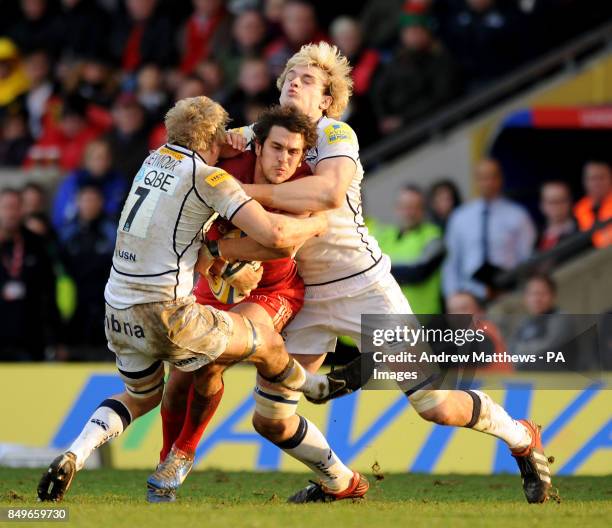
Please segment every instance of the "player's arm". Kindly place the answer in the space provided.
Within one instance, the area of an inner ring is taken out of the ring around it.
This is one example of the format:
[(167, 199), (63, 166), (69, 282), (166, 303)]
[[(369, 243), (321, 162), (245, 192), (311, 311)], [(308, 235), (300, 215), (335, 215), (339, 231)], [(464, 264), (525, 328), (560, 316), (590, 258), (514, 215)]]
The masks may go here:
[(284, 258), (293, 256), (297, 251), (299, 245), (280, 248), (272, 248), (264, 246), (255, 240), (249, 237), (243, 237), (241, 238), (230, 238), (218, 240), (218, 250), (221, 257), (226, 260), (231, 261), (243, 260), (252, 261), (266, 261)]
[(327, 220), (324, 214), (314, 214), (306, 218), (294, 218), (279, 214), (267, 212), (257, 201), (251, 200), (240, 207), (230, 219), (233, 224), (257, 242), (267, 247), (274, 248), (285, 248), (302, 244), (308, 239), (324, 232), (327, 228)]
[(243, 185), (244, 191), (266, 207), (279, 209), (293, 213), (302, 213), (308, 211), (323, 211), (340, 207), (343, 203), (348, 189), (356, 170), (355, 160), (347, 156), (341, 156), (322, 160), (317, 164), (314, 175), (277, 185), (255, 184)]

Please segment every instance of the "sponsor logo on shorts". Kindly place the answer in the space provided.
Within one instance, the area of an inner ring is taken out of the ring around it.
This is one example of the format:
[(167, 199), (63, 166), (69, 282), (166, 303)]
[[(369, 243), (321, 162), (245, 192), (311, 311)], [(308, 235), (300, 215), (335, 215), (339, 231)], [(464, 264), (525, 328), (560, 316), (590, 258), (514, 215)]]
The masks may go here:
[(184, 359), (175, 361), (174, 360), (173, 364), (178, 367), (182, 367), (198, 361), (200, 359), (197, 357), (192, 357)]
[(127, 322), (123, 322), (116, 318), (115, 318), (114, 314), (111, 314), (110, 318), (105, 314), (105, 325), (108, 330), (120, 334), (124, 334), (130, 337), (135, 337), (139, 339), (144, 338), (145, 334), (143, 329), (141, 325)]

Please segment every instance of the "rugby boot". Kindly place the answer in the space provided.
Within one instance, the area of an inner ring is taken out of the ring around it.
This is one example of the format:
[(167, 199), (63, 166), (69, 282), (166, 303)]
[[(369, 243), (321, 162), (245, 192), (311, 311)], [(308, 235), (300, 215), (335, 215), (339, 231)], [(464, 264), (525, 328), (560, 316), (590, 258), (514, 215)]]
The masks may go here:
[(164, 461), (159, 464), (156, 470), (147, 480), (147, 488), (148, 486), (147, 499), (150, 502), (171, 502), (175, 500), (176, 496), (176, 491), (183, 482), (191, 470), (194, 462), (194, 458), (181, 450), (173, 446), (170, 452), (167, 456)]
[(366, 478), (357, 472), (354, 472), (353, 477), (348, 487), (344, 491), (337, 492), (326, 489), (324, 485), (313, 481), (307, 486), (288, 498), (287, 502), (297, 504), (313, 502), (331, 502), (346, 499), (362, 499), (369, 489), (369, 483)]
[(551, 475), (549, 461), (544, 452), (542, 443), (540, 426), (529, 420), (519, 420), (529, 431), (532, 439), (531, 444), (525, 449), (518, 452), (512, 450), (512, 455), (515, 459), (519, 468), (521, 476), (523, 489), (526, 498), (529, 503), (543, 503), (549, 499), (552, 486), (551, 481)]
[(65, 494), (69, 488), (76, 473), (76, 455), (69, 450), (55, 458), (41, 478), (38, 485), (37, 492), (40, 501), (54, 501), (58, 502), (63, 500)]

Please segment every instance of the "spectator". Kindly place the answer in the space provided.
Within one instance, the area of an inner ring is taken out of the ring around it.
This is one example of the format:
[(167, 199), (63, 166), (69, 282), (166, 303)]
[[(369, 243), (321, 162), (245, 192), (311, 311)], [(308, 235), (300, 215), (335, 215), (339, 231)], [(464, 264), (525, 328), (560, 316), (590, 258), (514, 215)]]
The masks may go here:
[[(503, 354), (507, 349), (503, 335), (495, 323), (488, 319), (481, 301), (470, 292), (461, 291), (453, 294), (447, 300), (447, 312), (450, 316), (449, 323), (454, 327), (477, 330), (481, 330), (485, 336), (485, 340), (478, 343), (478, 352), (483, 351), (487, 357), (497, 354)], [(508, 372), (513, 371), (513, 364), (500, 362), (476, 364), (481, 371)], [(464, 351), (457, 351), (470, 354), (474, 350), (474, 343), (466, 343)], [(464, 319), (460, 315), (471, 315), (471, 322)]]
[(537, 247), (538, 251), (546, 251), (552, 249), (563, 239), (574, 234), (577, 230), (576, 222), (572, 214), (572, 200), (570, 188), (565, 182), (559, 181), (552, 181), (543, 184), (540, 194), (540, 209), (545, 219), (545, 224), (539, 235)]
[[(199, 64), (197, 68), (197, 78), (203, 82), (204, 86), (204, 91), (197, 94), (200, 95), (205, 95), (224, 105), (229, 95), (229, 86), (231, 82), (225, 78), (223, 69), (218, 61), (212, 60), (206, 60)], [(179, 87), (179, 92), (183, 91), (182, 87)]]
[(194, 12), (187, 21), (184, 28), (184, 40), (180, 65), (181, 72), (190, 75), (201, 61), (217, 55), (230, 46), (232, 19), (225, 6), (225, 0), (193, 0)]
[[(583, 177), (583, 183), (586, 195), (575, 205), (574, 211), (580, 230), (586, 231), (592, 228), (596, 221), (603, 222), (612, 218), (612, 169), (608, 163), (600, 161), (590, 161), (584, 166)], [(593, 245), (598, 248), (608, 247), (612, 242), (612, 224), (593, 233), (592, 239)]]
[(414, 186), (408, 185), (400, 191), (396, 204), (396, 215), (399, 221), (397, 226), (374, 226), (373, 230), (383, 252), (390, 256), (392, 264), (392, 273), (400, 285), (404, 294), (409, 301), (413, 312), (419, 314), (437, 314), (442, 312), (440, 267), (444, 258), (445, 250), (440, 229), (435, 225), (425, 220), (425, 198), (421, 190)]
[(349, 17), (341, 16), (334, 20), (330, 28), (333, 42), (349, 60), (352, 66), (353, 94), (343, 119), (359, 133), (360, 146), (364, 147), (374, 142), (379, 137), (376, 130), (376, 120), (370, 100), (370, 92), (375, 74), (378, 70), (380, 62), (380, 56), (377, 50), (364, 47), (361, 27), (357, 21)]
[(400, 19), (406, 0), (369, 0), (366, 4), (359, 18), (364, 28), (368, 28), (365, 37), (367, 45), (371, 46), (378, 49), (391, 50), (396, 47), (398, 35), (400, 31)]
[(109, 58), (103, 55), (94, 56), (80, 55), (78, 60), (72, 66), (65, 80), (65, 89), (68, 94), (73, 94), (84, 99), (89, 103), (106, 109), (110, 108), (119, 90), (119, 83)]
[(238, 81), (238, 86), (234, 92), (228, 99), (224, 105), (234, 123), (241, 124), (247, 123), (245, 113), (247, 102), (256, 99), (262, 102), (265, 107), (274, 104), (278, 99), (278, 92), (275, 88), (266, 63), (263, 59), (251, 58), (253, 59), (246, 59), (242, 64)]
[(568, 346), (575, 336), (575, 332), (572, 327), (571, 320), (568, 316), (562, 315), (556, 304), (557, 286), (554, 280), (546, 274), (535, 274), (526, 283), (524, 293), (523, 302), (527, 315), (520, 323), (512, 338), (511, 348), (512, 354), (533, 354), (542, 355), (549, 351), (565, 351), (567, 363), (562, 365), (544, 364), (539, 361), (532, 363), (521, 362), (516, 364), (518, 370), (569, 370), (581, 362), (574, 354), (570, 354)]
[(71, 318), (67, 322), (67, 335), (68, 355), (70, 359), (93, 360), (107, 359), (106, 341), (102, 322), (104, 318), (104, 290), (109, 270), (111, 266), (116, 234), (116, 224), (104, 215), (105, 199), (99, 187), (90, 183), (81, 187), (78, 192), (76, 217), (69, 223), (63, 226), (59, 231), (61, 257), (66, 271), (76, 285), (76, 306)]
[(51, 241), (54, 239), (54, 234), (48, 214), (48, 197), (44, 188), (36, 183), (28, 183), (21, 192), (22, 202), (23, 223), (27, 229), (38, 235)]
[(433, 222), (437, 225), (445, 232), (448, 220), (453, 211), (461, 205), (461, 196), (458, 188), (454, 182), (450, 180), (444, 179), (433, 184), (428, 193), (428, 208), (429, 214)]
[(51, 65), (50, 58), (45, 50), (37, 50), (29, 54), (25, 60), (25, 69), (28, 79), (30, 88), (24, 96), (24, 106), (28, 116), (29, 130), (32, 136), (37, 139), (42, 135), (43, 129), (43, 119), (48, 109), (48, 103), (55, 91), (55, 87), (51, 75)]
[(283, 8), (287, 0), (264, 0), (263, 13), (267, 22), (268, 29), (270, 37), (278, 38), (283, 35), (282, 24)]
[(454, 64), (450, 56), (441, 44), (434, 40), (431, 30), (432, 22), (431, 16), (410, 13), (404, 13), (401, 18), (401, 43), (391, 62), (384, 67), (374, 85), (372, 93), (373, 98), (372, 102), (378, 119), (378, 129), (384, 134), (390, 134), (405, 125), (437, 109), (457, 94), (458, 87)]
[(314, 5), (304, 0), (287, 0), (283, 7), (281, 23), (283, 35), (271, 43), (264, 52), (274, 78), (279, 76), (289, 58), (300, 49), (302, 45), (309, 43), (316, 43), (327, 40), (327, 37), (319, 28)]
[(469, 291), (481, 299), (490, 299), (493, 295), (494, 278), (498, 271), (512, 269), (530, 256), (535, 242), (536, 232), (528, 213), (519, 205), (502, 196), (503, 176), (499, 163), (492, 159), (483, 159), (476, 167), (476, 182), (479, 189), (480, 198), (471, 201), (457, 208), (450, 218), (446, 234), (446, 241), (448, 255), (443, 267), (443, 288), (446, 299), (458, 291)]
[(14, 190), (7, 189), (0, 191), (0, 318), (0, 361), (42, 361), (45, 357), (45, 350), (48, 346), (57, 345), (61, 327), (61, 323), (55, 300), (55, 276), (52, 263), (47, 250), (45, 241), (22, 226), (22, 203), (20, 193)]
[(31, 149), (25, 163), (26, 168), (38, 163), (50, 165), (58, 164), (60, 168), (67, 171), (75, 169), (81, 161), (86, 145), (102, 133), (101, 128), (87, 115), (87, 104), (82, 98), (74, 96), (63, 101), (60, 122), (56, 125), (52, 124), (45, 128), (41, 137)]
[(136, 97), (141, 106), (145, 109), (147, 116), (147, 121), (152, 125), (162, 121), (165, 114), (169, 107), (169, 97), (164, 87), (164, 80), (163, 73), (157, 65), (153, 64), (149, 64), (142, 67), (139, 71), (137, 79), (137, 86)]
[(66, 177), (59, 187), (56, 193), (53, 207), (52, 220), (54, 226), (58, 231), (64, 226), (74, 221), (78, 213), (77, 195), (82, 187), (96, 185), (103, 194), (103, 208), (106, 215), (110, 218), (115, 218), (119, 216), (124, 199), (129, 187), (129, 183), (124, 174), (113, 169), (113, 158), (109, 142), (102, 140), (95, 140), (88, 145), (83, 160), (83, 167), (75, 170)]
[(25, 160), (33, 142), (28, 129), (25, 116), (21, 113), (7, 114), (2, 121), (2, 127), (0, 145), (0, 166), (13, 167), (19, 167)]
[(155, 63), (162, 67), (172, 67), (176, 58), (173, 29), (167, 18), (156, 15), (157, 0), (126, 0), (127, 16), (122, 13), (117, 14), (113, 22), (113, 30), (110, 37), (110, 50), (124, 72), (130, 74), (136, 71), (142, 64)]
[(112, 112), (114, 126), (106, 137), (110, 144), (115, 168), (122, 174), (131, 181), (139, 169), (143, 159), (148, 154), (149, 134), (147, 127), (145, 110), (133, 95), (123, 93), (114, 104)]
[(9, 34), (22, 52), (27, 53), (37, 50), (44, 49), (53, 56), (57, 55), (59, 51), (62, 35), (65, 31), (60, 25), (57, 16), (53, 14), (50, 4), (47, 0), (20, 0), (21, 17), (12, 24)]
[(230, 45), (217, 56), (223, 67), (225, 77), (230, 81), (238, 78), (240, 68), (243, 62), (248, 59), (252, 59), (261, 57), (267, 41), (267, 29), (266, 22), (262, 14), (257, 9), (247, 9), (239, 14), (234, 21), (232, 28), (233, 39)]
[(7, 107), (28, 90), (29, 84), (27, 76), (20, 58), (18, 49), (12, 41), (6, 38), (0, 38), (0, 115), (4, 114)]
[(495, 0), (467, 0), (451, 13), (443, 33), (447, 47), (453, 51), (453, 55), (459, 64), (469, 89), (475, 89), (508, 72), (518, 65), (524, 54), (523, 49), (527, 47), (526, 36), (521, 30), (521, 25), (516, 12), (508, 9)]
[(335, 19), (330, 28), (330, 32), (333, 42), (339, 49), (350, 61), (352, 68), (351, 74), (353, 81), (353, 96), (363, 96), (367, 94), (371, 87), (373, 77), (380, 62), (380, 55), (376, 50), (368, 48), (364, 48), (362, 30), (358, 22), (350, 17), (343, 16)]

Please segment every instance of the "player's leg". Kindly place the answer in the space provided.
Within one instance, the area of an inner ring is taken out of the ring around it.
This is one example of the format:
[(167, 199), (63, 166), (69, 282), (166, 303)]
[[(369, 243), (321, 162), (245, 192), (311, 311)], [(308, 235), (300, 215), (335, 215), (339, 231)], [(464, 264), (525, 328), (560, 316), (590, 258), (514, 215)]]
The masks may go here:
[[(183, 413), (177, 408), (170, 409), (174, 415), (182, 415), (184, 419), (178, 432), (173, 439), (156, 470), (147, 480), (147, 501), (152, 502), (173, 502), (176, 498), (176, 492), (187, 476), (193, 465), (197, 446), (208, 424), (212, 418), (220, 402), (223, 392), (223, 380), (222, 375), (227, 366), (215, 362), (205, 366), (194, 372), (182, 372), (177, 369), (172, 373), (166, 387), (162, 404), (162, 418), (164, 414), (165, 403), (184, 405)], [(241, 303), (232, 310), (255, 322), (273, 329), (272, 320), (264, 309), (254, 303)], [(170, 440), (165, 435), (164, 446)], [(173, 378), (179, 381), (173, 384)]]
[[(368, 488), (368, 483), (363, 477), (343, 464), (331, 448), (324, 436), (314, 423), (296, 413), (300, 393), (274, 388), (259, 379), (255, 392), (256, 406), (253, 422), (255, 429), (289, 455), (313, 470), (321, 482), (310, 485), (291, 497), (290, 502), (302, 502), (325, 501), (360, 497), (364, 495)], [(294, 357), (310, 372), (316, 372), (326, 357), (321, 351), (334, 351), (337, 336), (326, 326), (328, 322), (324, 303), (306, 303), (286, 331), (287, 349), (295, 353)]]
[(492, 400), (486, 393), (475, 390), (419, 390), (409, 395), (410, 402), (421, 417), (436, 424), (465, 427), (497, 437), (507, 444), (519, 467), (523, 481), (523, 489), (529, 503), (545, 502), (549, 497), (551, 483), (549, 462), (543, 451), (539, 427), (530, 421), (513, 419), (504, 408)]
[(313, 398), (318, 399), (336, 390), (336, 386), (331, 386), (327, 376), (309, 373), (287, 353), (282, 337), (275, 331), (263, 325), (254, 324), (242, 315), (229, 312), (220, 312), (232, 319), (233, 330), (225, 350), (216, 360), (218, 364), (233, 364), (239, 361), (245, 361), (254, 364), (259, 375), (268, 382), (290, 390), (302, 392)]
[(193, 379), (193, 373), (183, 372), (171, 365), (169, 374), (164, 391), (160, 410), (162, 425), (163, 444), (160, 453), (160, 463), (165, 459), (182, 430), (186, 415), (189, 392)]
[(66, 451), (55, 459), (40, 480), (37, 491), (40, 500), (61, 501), (70, 486), (76, 472), (83, 467), (87, 459), (95, 449), (123, 433), (131, 422), (156, 407), (161, 401), (164, 382), (164, 371), (163, 362), (132, 353), (128, 360), (122, 361), (124, 369), (118, 369), (126, 387), (126, 391), (108, 398), (101, 402), (87, 422), (76, 439)]
[[(219, 404), (223, 393), (223, 373), (227, 366), (211, 363), (193, 372), (182, 372), (177, 369), (181, 378), (189, 382), (186, 392), (188, 398), (184, 401), (185, 409), (183, 414), (184, 420), (180, 430), (164, 459), (160, 461), (154, 473), (147, 478), (147, 501), (152, 502), (173, 502), (176, 498), (176, 491), (187, 477), (193, 466), (197, 446), (208, 424), (214, 415)], [(180, 388), (182, 392), (186, 382)], [(181, 391), (180, 398), (184, 395)]]

